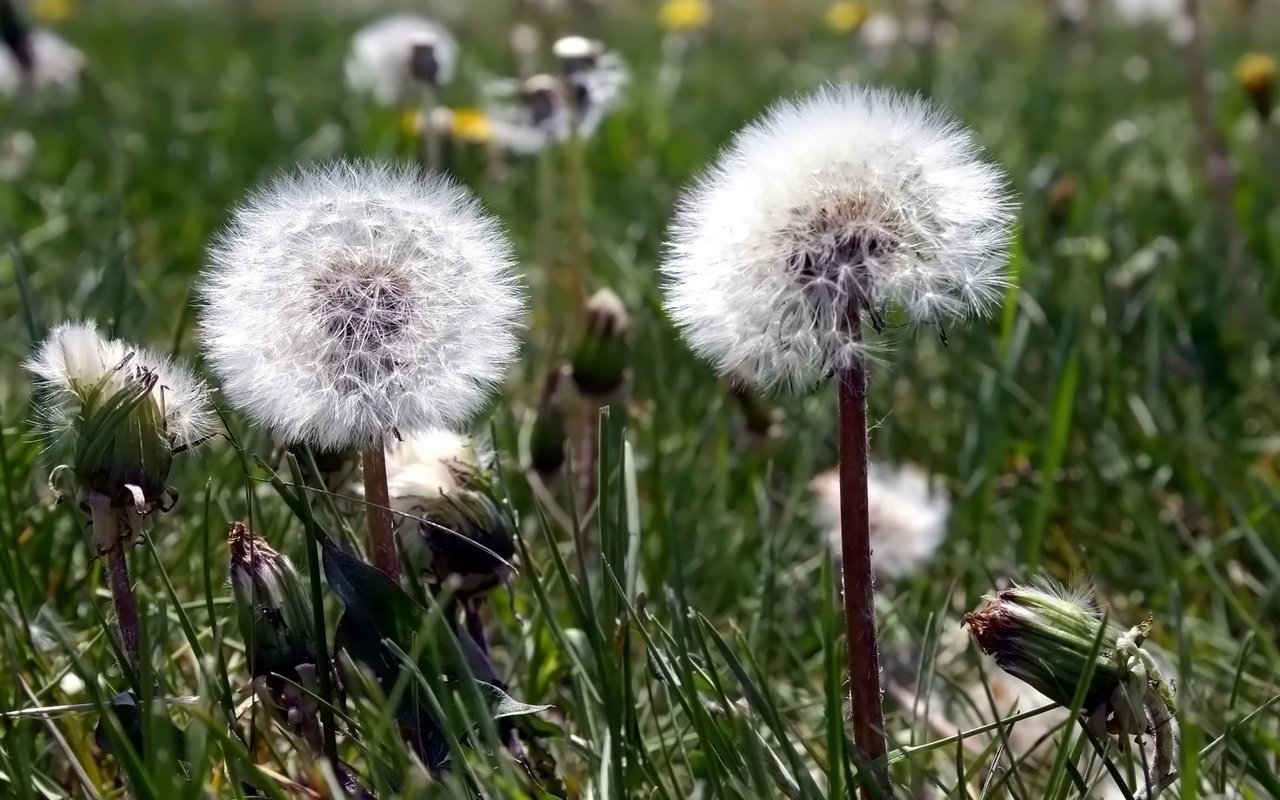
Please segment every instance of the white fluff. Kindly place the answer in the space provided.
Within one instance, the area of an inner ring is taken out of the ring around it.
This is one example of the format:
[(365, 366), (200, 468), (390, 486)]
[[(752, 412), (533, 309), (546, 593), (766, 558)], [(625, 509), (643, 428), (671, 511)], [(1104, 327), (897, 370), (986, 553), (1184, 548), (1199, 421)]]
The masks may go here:
[(162, 434), (174, 450), (198, 445), (212, 433), (215, 419), (204, 382), (186, 367), (173, 359), (118, 340), (107, 340), (99, 334), (93, 320), (66, 322), (53, 329), (23, 366), (33, 375), (43, 399), (37, 405), (41, 425), (49, 437), (56, 439), (71, 433), (82, 414), (88, 394), (100, 386), (99, 400), (104, 400), (128, 386), (130, 382), (148, 374), (158, 376), (150, 395), (161, 412), (165, 428)]
[[(30, 77), (31, 87), (38, 92), (58, 91), (71, 92), (76, 91), (86, 61), (81, 51), (54, 33), (41, 29), (30, 31), (29, 38), (33, 65)], [(20, 65), (8, 48), (0, 47), (0, 96), (12, 97), (17, 94), (23, 83), (24, 76)]]
[(913, 320), (929, 323), (988, 311), (1001, 298), (1012, 205), (1001, 170), (978, 159), (979, 149), (970, 132), (923, 99), (877, 89), (833, 85), (803, 99), (781, 102), (736, 135), (711, 169), (682, 200), (670, 228), (665, 259), (666, 309), (692, 345), (725, 373), (740, 374), (762, 388), (809, 385), (865, 354), (863, 345), (846, 324), (846, 310), (852, 301), (866, 317), (900, 305)]
[(373, 22), (356, 33), (353, 37), (345, 68), (348, 85), (354, 91), (371, 94), (380, 104), (393, 105), (405, 101), (414, 82), (410, 71), (413, 48), (420, 44), (432, 44), (439, 69), (439, 84), (447, 84), (452, 78), (457, 57), (457, 44), (447, 30), (433, 20), (410, 14), (398, 14)]
[[(868, 503), (873, 567), (879, 575), (892, 579), (906, 577), (919, 571), (928, 563), (945, 537), (950, 504), (945, 494), (930, 487), (928, 474), (911, 464), (889, 469), (872, 464), (868, 484)], [(816, 477), (810, 485), (814, 493), (816, 515), (827, 536), (828, 543), (837, 558), (841, 552), (840, 505), (839, 475), (835, 470)]]
[(443, 430), (429, 430), (399, 442), (388, 444), (386, 455), (389, 494), (394, 508), (405, 512), (422, 501), (429, 501), (456, 491), (469, 483), (476, 471), (481, 469), (483, 460), (477, 448), (470, 437)]
[(205, 352), (231, 403), (283, 441), (327, 449), (363, 446), (433, 428), (457, 428), (472, 419), (516, 357), (525, 301), (515, 275), (513, 252), (500, 226), (467, 191), (443, 176), (421, 176), (414, 167), (339, 162), (306, 168), (268, 183), (243, 202), (211, 247), (199, 288), (202, 305), (200, 327)]

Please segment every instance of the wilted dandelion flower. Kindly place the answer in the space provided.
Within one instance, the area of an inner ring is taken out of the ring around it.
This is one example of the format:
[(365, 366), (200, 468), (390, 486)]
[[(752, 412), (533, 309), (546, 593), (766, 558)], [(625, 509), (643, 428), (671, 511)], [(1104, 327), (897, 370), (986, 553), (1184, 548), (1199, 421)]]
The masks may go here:
[(347, 84), (355, 91), (368, 93), (385, 106), (405, 101), (413, 85), (434, 87), (448, 84), (452, 78), (457, 56), (457, 44), (446, 29), (433, 20), (409, 14), (397, 14), (374, 22), (354, 34), (346, 64)]
[(368, 163), (337, 163), (307, 168), (269, 183), (241, 205), (214, 244), (199, 289), (203, 303), (200, 326), (205, 351), (231, 402), (286, 443), (304, 442), (319, 450), (378, 445), (396, 435), (464, 425), (481, 406), (516, 356), (524, 299), (514, 276), (512, 251), (500, 227), (465, 190), (443, 177), (421, 177), (415, 170)]
[[(950, 504), (944, 492), (930, 486), (929, 476), (917, 466), (884, 467), (873, 465), (869, 473), (868, 504), (873, 567), (879, 575), (892, 579), (905, 578), (920, 571), (931, 559), (945, 537)], [(825, 531), (832, 551), (838, 558), (841, 547), (839, 475), (835, 470), (817, 476), (811, 483), (818, 521)]]
[[(25, 365), (36, 381), (39, 423), (54, 455), (65, 460), (84, 495), (104, 497), (109, 505), (142, 514), (166, 505), (168, 494), (165, 484), (173, 455), (202, 443), (212, 434), (214, 418), (203, 381), (172, 359), (99, 334), (93, 321), (63, 323), (52, 330)], [(115, 542), (96, 542), (100, 551), (111, 548)]]
[(21, 46), (30, 64), (24, 65), (12, 49), (0, 47), (0, 96), (16, 96), (25, 84), (38, 93), (66, 94), (76, 91), (85, 65), (85, 58), (80, 50), (50, 31), (39, 29), (25, 33)]
[(682, 199), (671, 227), (663, 270), (667, 286), (666, 308), (693, 346), (724, 372), (736, 372), (762, 387), (808, 385), (865, 355), (858, 319), (878, 325), (887, 309), (901, 305), (910, 319), (940, 326), (946, 318), (986, 313), (1002, 296), (1011, 203), (1001, 170), (981, 160), (971, 132), (921, 98), (870, 88), (833, 85), (801, 100), (782, 102), (736, 135), (709, 173)]

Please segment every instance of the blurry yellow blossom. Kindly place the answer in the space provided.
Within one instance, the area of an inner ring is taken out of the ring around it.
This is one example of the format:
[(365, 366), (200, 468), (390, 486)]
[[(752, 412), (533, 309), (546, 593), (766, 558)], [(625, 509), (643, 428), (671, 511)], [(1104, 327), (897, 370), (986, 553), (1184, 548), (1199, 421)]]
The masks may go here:
[(55, 23), (63, 21), (70, 17), (75, 9), (74, 0), (36, 0), (32, 5), (32, 13), (35, 18), (45, 23)]
[(454, 108), (452, 112), (452, 136), (456, 139), (480, 144), (489, 142), (493, 134), (492, 126), (488, 117), (482, 110), (473, 108)]
[(825, 16), (826, 24), (835, 32), (841, 34), (853, 33), (861, 27), (871, 15), (871, 10), (868, 4), (854, 0), (839, 0), (830, 6)]
[(711, 8), (708, 0), (666, 0), (659, 9), (659, 20), (661, 25), (665, 30), (675, 32), (685, 32), (704, 28), (709, 21), (711, 14)]
[(414, 108), (407, 108), (402, 113), (400, 117), (400, 125), (403, 135), (408, 138), (416, 137), (420, 131), (421, 125), (421, 120), (419, 111)]
[(1236, 65), (1234, 73), (1235, 80), (1249, 97), (1260, 114), (1265, 117), (1270, 115), (1277, 66), (1274, 57), (1260, 53), (1248, 53), (1240, 58)]

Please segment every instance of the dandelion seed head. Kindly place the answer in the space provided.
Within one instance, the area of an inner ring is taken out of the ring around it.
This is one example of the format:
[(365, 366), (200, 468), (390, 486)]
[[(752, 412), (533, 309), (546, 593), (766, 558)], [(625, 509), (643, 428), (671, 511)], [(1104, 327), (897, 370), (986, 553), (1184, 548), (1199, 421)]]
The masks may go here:
[(457, 57), (457, 44), (446, 29), (433, 20), (410, 14), (398, 14), (373, 22), (356, 33), (352, 40), (345, 68), (348, 85), (354, 91), (369, 94), (382, 105), (392, 105), (405, 101), (415, 83), (443, 86), (452, 80)]
[(31, 57), (31, 71), (25, 76), (22, 66), (8, 48), (0, 47), (0, 96), (11, 97), (17, 94), (25, 80), (30, 80), (31, 88), (38, 92), (73, 93), (78, 87), (85, 64), (85, 58), (80, 50), (49, 30), (38, 29), (30, 32), (27, 39)]
[(408, 511), (411, 507), (472, 485), (491, 457), (487, 445), (472, 437), (436, 428), (388, 445), (386, 456), (389, 495), (396, 510)]
[(413, 169), (366, 163), (339, 162), (306, 168), (271, 182), (244, 202), (212, 246), (199, 290), (202, 302), (200, 327), (206, 354), (231, 403), (283, 441), (329, 450), (364, 445), (429, 429), (463, 426), (478, 411), (515, 357), (525, 302), (513, 270), (514, 258), (505, 234), (468, 192), (443, 176), (420, 177)]
[[(896, 580), (916, 574), (929, 562), (945, 537), (951, 503), (943, 492), (931, 486), (928, 474), (912, 464), (895, 467), (872, 465), (868, 477), (868, 507), (873, 567), (880, 576)], [(811, 483), (817, 520), (825, 532), (829, 546), (837, 558), (841, 552), (839, 475), (834, 470), (817, 476)]]
[(681, 201), (670, 229), (664, 265), (667, 310), (693, 346), (725, 373), (737, 373), (761, 388), (808, 386), (865, 354), (860, 333), (850, 322), (850, 311), (873, 321), (887, 309), (901, 307), (911, 320), (931, 324), (988, 312), (1001, 299), (1012, 205), (1001, 170), (981, 160), (973, 135), (940, 110), (916, 97), (862, 87), (832, 86), (800, 100), (782, 102), (737, 134), (712, 168)]
[(215, 418), (203, 380), (176, 360), (124, 342), (103, 337), (92, 320), (61, 323), (51, 331), (24, 365), (35, 381), (40, 398), (37, 402), (38, 422), (51, 444), (73, 434), (96, 390), (102, 400), (137, 382), (151, 381), (150, 397), (159, 410), (164, 430), (160, 432), (171, 450), (184, 449), (203, 442), (213, 431)]

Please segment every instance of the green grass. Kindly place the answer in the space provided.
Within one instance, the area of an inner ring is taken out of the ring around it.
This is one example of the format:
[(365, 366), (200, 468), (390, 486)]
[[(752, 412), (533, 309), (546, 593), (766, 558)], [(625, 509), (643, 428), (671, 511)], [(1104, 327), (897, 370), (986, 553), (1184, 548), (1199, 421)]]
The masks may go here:
[[(571, 349), (550, 336), (553, 319), (577, 310), (548, 307), (552, 273), (568, 249), (563, 209), (540, 207), (537, 162), (509, 159), (493, 168), (479, 150), (456, 151), (453, 168), (509, 226), (520, 250), (536, 306), (521, 364), (489, 417), (519, 532), (520, 575), (490, 600), (495, 661), (516, 699), (556, 707), (521, 724), (535, 762), (549, 765), (538, 791), (501, 752), (496, 725), (478, 725), (475, 685), (444, 685), (423, 658), (456, 659), (433, 611), (416, 617), (404, 640), (446, 652), (405, 651), (399, 686), (443, 718), (455, 768), (434, 779), (412, 760), (383, 704), (355, 694), (339, 707), (341, 755), (379, 796), (468, 796), (727, 797), (839, 797), (858, 777), (842, 729), (842, 628), (831, 565), (809, 511), (808, 479), (835, 462), (834, 392), (776, 400), (786, 411), (784, 435), (768, 455), (744, 442), (738, 408), (707, 366), (688, 352), (663, 317), (655, 273), (665, 224), (679, 191), (736, 128), (778, 96), (840, 78), (922, 90), (956, 111), (1009, 173), (1023, 205), (1012, 264), (1019, 280), (996, 319), (949, 332), (949, 348), (928, 331), (893, 326), (872, 376), (873, 450), (879, 460), (917, 462), (946, 482), (955, 504), (948, 539), (927, 571), (880, 587), (886, 682), (928, 695), (934, 715), (973, 729), (960, 742), (926, 723), (891, 690), (887, 699), (895, 782), (929, 797), (993, 796), (1076, 797), (1104, 761), (1078, 729), (1056, 733), (1048, 755), (1012, 766), (1000, 745), (1037, 717), (995, 730), (986, 697), (965, 692), (981, 663), (957, 623), (994, 585), (1038, 574), (1093, 580), (1114, 622), (1127, 626), (1154, 615), (1153, 649), (1175, 679), (1184, 740), (1180, 796), (1280, 797), (1280, 714), (1266, 706), (1280, 690), (1280, 402), (1280, 182), (1280, 123), (1260, 124), (1229, 76), (1236, 57), (1251, 49), (1280, 55), (1277, 9), (1259, 8), (1250, 20), (1209, 2), (1212, 111), (1236, 170), (1230, 218), (1243, 237), (1244, 294), (1233, 281), (1222, 212), (1207, 184), (1187, 87), (1187, 59), (1157, 30), (1125, 28), (1094, 17), (1074, 35), (1046, 26), (1041, 4), (972, 2), (955, 11), (944, 47), (900, 47), (882, 64), (856, 43), (823, 30), (821, 3), (719, 5), (713, 27), (691, 44), (675, 92), (660, 93), (661, 39), (650, 4), (618, 2), (581, 20), (542, 18), (545, 31), (593, 33), (623, 52), (635, 76), (626, 105), (586, 147), (590, 283), (615, 289), (633, 310), (631, 403), (612, 410), (602, 436), (597, 522), (590, 536), (563, 528), (535, 499), (516, 457), (519, 424), (537, 401), (541, 376)], [(143, 752), (119, 747), (126, 731), (107, 725), (114, 758), (93, 743), (104, 704), (127, 687), (111, 643), (111, 600), (76, 511), (52, 504), (20, 362), (51, 324), (90, 315), (115, 334), (198, 359), (190, 303), (205, 244), (249, 186), (294, 162), (355, 154), (412, 158), (397, 114), (348, 95), (340, 83), (345, 44), (362, 19), (286, 5), (261, 15), (218, 4), (187, 10), (95, 3), (59, 26), (89, 57), (90, 82), (72, 103), (0, 109), (0, 132), (30, 130), (39, 148), (28, 174), (0, 191), (0, 669), (0, 797), (121, 797), (125, 781), (139, 798), (292, 796), (274, 774), (319, 786), (324, 779), (308, 752), (251, 709), (230, 725), (249, 683), (226, 575), (225, 524), (239, 518), (305, 568), (306, 514), (339, 539), (361, 542), (361, 525), (317, 497), (289, 508), (255, 460), (271, 449), (262, 434), (231, 418), (242, 452), (221, 439), (178, 464), (172, 479), (182, 499), (129, 555), (154, 671), (141, 692), (165, 698), (142, 715)], [(513, 72), (506, 46), (515, 4), (484, 3), (450, 21), (464, 47), (461, 81), (446, 99), (466, 106), (483, 74)], [(1054, 204), (1051, 186), (1064, 175), (1077, 182), (1069, 204)], [(330, 633), (344, 606), (325, 588)], [(1142, 767), (1111, 751), (1106, 760), (1128, 775)], [(540, 248), (539, 227), (550, 212), (555, 238)]]

